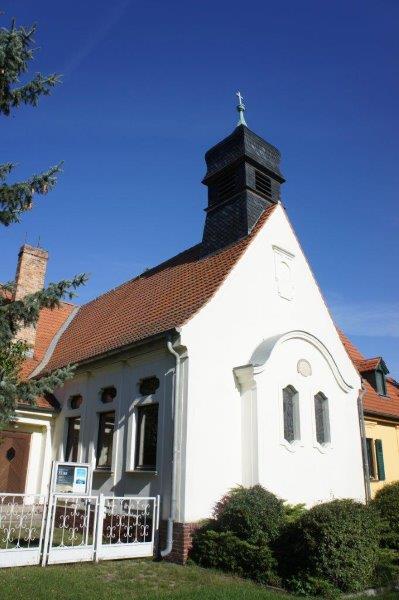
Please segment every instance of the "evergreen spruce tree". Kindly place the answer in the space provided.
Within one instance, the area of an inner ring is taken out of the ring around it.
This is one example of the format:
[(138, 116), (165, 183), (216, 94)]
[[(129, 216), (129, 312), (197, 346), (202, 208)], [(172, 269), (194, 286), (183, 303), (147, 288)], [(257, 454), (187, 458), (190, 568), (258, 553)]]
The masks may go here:
[[(63, 298), (72, 298), (76, 289), (86, 281), (86, 275), (78, 275), (72, 279), (50, 284), (47, 288), (14, 301), (15, 283), (11, 282), (0, 286), (0, 430), (15, 418), (15, 412), (18, 402), (34, 404), (36, 398), (51, 392), (73, 375), (73, 367), (69, 366), (36, 380), (22, 380), (20, 376), (21, 368), (30, 346), (25, 342), (15, 338), (21, 328), (32, 325), (36, 325), (42, 308), (56, 309)], [(37, 27), (16, 27), (14, 21), (10, 27), (0, 29), (0, 115), (10, 116), (15, 109), (24, 104), (36, 106), (41, 96), (49, 95), (51, 90), (59, 81), (59, 76), (54, 73), (46, 77), (39, 73), (22, 85), (20, 81), (27, 71), (35, 51), (33, 36)], [(18, 222), (24, 212), (31, 209), (34, 195), (42, 195), (47, 193), (55, 186), (61, 163), (40, 174), (36, 174), (24, 181), (8, 184), (6, 180), (15, 166), (12, 162), (0, 164), (0, 224), (6, 226)]]

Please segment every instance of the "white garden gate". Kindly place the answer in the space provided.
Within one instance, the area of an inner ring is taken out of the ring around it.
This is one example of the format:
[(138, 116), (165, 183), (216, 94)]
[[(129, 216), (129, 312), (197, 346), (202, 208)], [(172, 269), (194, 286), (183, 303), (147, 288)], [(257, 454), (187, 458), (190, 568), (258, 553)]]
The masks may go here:
[(159, 525), (159, 497), (124, 496), (126, 497), (52, 494), (48, 500), (44, 495), (22, 494), (0, 494), (0, 567), (5, 567), (40, 564), (44, 565), (51, 564), (139, 557), (150, 557), (154, 555), (155, 538)]
[(98, 511), (98, 496), (86, 496), (78, 497), (70, 495), (64, 495), (54, 494), (50, 499), (48, 514), (48, 524), (44, 548), (49, 550), (43, 552), (42, 564), (51, 564), (90, 561), (94, 560), (95, 550), (95, 536)]

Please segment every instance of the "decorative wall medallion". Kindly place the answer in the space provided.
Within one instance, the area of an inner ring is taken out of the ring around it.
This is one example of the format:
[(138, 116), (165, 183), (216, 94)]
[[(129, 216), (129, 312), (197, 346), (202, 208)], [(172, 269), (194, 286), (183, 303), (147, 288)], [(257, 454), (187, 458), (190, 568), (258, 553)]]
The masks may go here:
[(312, 375), (312, 369), (310, 364), (307, 360), (303, 359), (300, 359), (297, 364), (297, 372), (302, 375), (302, 376), (307, 377)]

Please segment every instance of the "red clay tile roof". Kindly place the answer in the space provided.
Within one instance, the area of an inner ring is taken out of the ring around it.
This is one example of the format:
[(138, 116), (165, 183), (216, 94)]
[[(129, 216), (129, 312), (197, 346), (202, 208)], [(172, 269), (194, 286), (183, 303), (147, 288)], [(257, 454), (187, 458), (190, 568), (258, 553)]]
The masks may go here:
[(114, 350), (183, 325), (191, 317), (212, 297), (276, 207), (272, 206), (263, 213), (250, 235), (211, 255), (201, 256), (202, 248), (200, 244), (186, 251), (112, 290), (81, 307), (61, 337), (45, 370), (46, 371), (99, 356), (109, 351)]
[[(61, 302), (59, 307), (53, 310), (47, 309), (41, 309), (37, 325), (34, 353), (32, 357), (26, 359), (23, 364), (21, 371), (21, 378), (27, 378), (42, 360), (51, 342), (56, 334), (74, 309), (75, 307), (72, 303)], [(58, 410), (59, 406), (55, 397), (50, 394), (41, 397), (37, 397), (35, 403), (35, 407), (53, 411)], [(4, 289), (0, 283), (0, 294), (7, 298), (12, 299), (12, 294)]]
[(370, 371), (375, 370), (378, 366), (381, 363), (382, 359), (381, 357), (376, 357), (374, 358), (366, 359), (359, 362), (357, 366), (358, 370), (362, 373)]
[[(37, 323), (36, 338), (34, 353), (33, 357), (25, 359), (20, 375), (24, 378), (28, 377), (41, 361), (46, 353), (48, 347), (56, 334), (74, 309), (74, 305), (69, 303), (61, 302), (60, 306), (54, 310), (46, 309), (42, 309)], [(48, 410), (57, 410), (57, 402), (53, 396), (48, 396), (36, 398), (36, 407), (42, 408)]]
[[(399, 384), (390, 377), (386, 377), (387, 396), (380, 396), (366, 379), (362, 378), (365, 391), (363, 398), (364, 408), (365, 413), (379, 415), (399, 419)], [(373, 364), (378, 365), (381, 361), (380, 357), (372, 359), (366, 359), (340, 329), (338, 332), (350, 358), (360, 374), (370, 368), (365, 369), (363, 365)]]
[(46, 308), (41, 310), (37, 325), (35, 345), (33, 357), (25, 359), (21, 374), (22, 377), (28, 377), (42, 360), (51, 342), (58, 331), (60, 329), (75, 307), (72, 303), (61, 302), (60, 306), (52, 310)]

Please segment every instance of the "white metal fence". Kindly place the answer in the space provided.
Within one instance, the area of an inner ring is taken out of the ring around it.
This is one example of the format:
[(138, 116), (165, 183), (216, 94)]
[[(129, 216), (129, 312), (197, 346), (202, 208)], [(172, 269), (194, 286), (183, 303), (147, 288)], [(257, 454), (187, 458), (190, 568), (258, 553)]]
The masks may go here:
[(45, 496), (33, 494), (10, 494), (2, 493), (0, 497), (0, 567), (38, 564), (40, 560), (47, 503)]
[(155, 536), (159, 526), (159, 497), (145, 497), (81, 496), (54, 494), (48, 499), (41, 495), (17, 494), (0, 494), (0, 567), (29, 565), (42, 563), (43, 566), (50, 564), (151, 556), (154, 552)]

